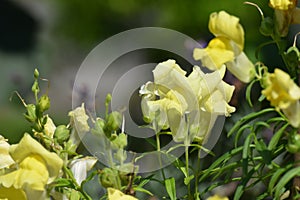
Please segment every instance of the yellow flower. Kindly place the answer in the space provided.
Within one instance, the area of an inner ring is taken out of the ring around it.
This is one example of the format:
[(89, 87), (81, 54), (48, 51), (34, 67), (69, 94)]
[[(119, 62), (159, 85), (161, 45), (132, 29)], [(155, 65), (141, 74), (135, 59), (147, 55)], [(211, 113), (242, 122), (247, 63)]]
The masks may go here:
[(211, 70), (218, 70), (225, 64), (228, 70), (240, 80), (244, 82), (250, 82), (254, 78), (255, 72), (254, 66), (248, 58), (243, 52), (244, 46), (244, 31), (237, 17), (230, 15), (224, 11), (220, 11), (219, 13), (212, 13), (210, 16), (209, 25), (209, 29), (216, 37), (210, 41), (207, 47), (203, 49), (195, 48), (194, 51), (193, 56), (195, 60), (201, 60), (203, 65)]
[(18, 162), (18, 168), (15, 170), (0, 176), (0, 188), (5, 188), (8, 190), (21, 190), (25, 192), (28, 199), (45, 199), (45, 186), (53, 181), (59, 174), (59, 172), (64, 162), (54, 153), (48, 151), (38, 142), (32, 138), (29, 134), (25, 134), (19, 143), (15, 145), (11, 145), (9, 151), (12, 157), (17, 164)]
[(231, 40), (236, 44), (240, 51), (242, 51), (244, 47), (244, 32), (243, 28), (239, 22), (239, 18), (238, 18), (234, 16), (230, 15), (224, 11), (221, 11), (218, 13), (215, 12), (210, 15), (209, 26), (209, 28), (210, 32), (214, 34), (217, 37), (223, 37), (227, 38)]
[(138, 199), (130, 195), (127, 195), (116, 189), (112, 188), (108, 188), (107, 190), (108, 192), (108, 200), (138, 200)]
[(272, 106), (276, 107), (277, 109), (281, 109), (286, 116), (294, 127), (300, 127), (300, 107), (299, 103), (300, 97), (300, 89), (294, 82), (287, 73), (279, 69), (275, 69), (274, 73), (268, 74), (264, 84), (267, 87), (261, 93), (266, 96), (267, 100), (269, 100)]
[[(204, 140), (210, 131), (218, 115), (223, 115), (227, 116), (231, 113), (235, 111), (235, 108), (228, 105), (233, 93), (234, 87), (229, 85), (222, 81), (225, 71), (225, 67), (223, 67), (218, 71), (208, 74), (203, 73), (198, 66), (195, 66), (192, 73), (187, 77), (185, 76), (186, 72), (179, 67), (174, 60), (167, 60), (169, 61), (159, 63), (153, 71), (154, 79), (154, 83), (150, 82), (147, 83), (141, 87), (140, 93), (143, 97), (141, 103), (144, 116), (149, 123), (156, 123), (159, 129), (166, 129), (170, 127), (174, 140), (177, 142), (183, 141), (187, 134), (188, 127), (191, 134), (199, 140)], [(189, 119), (190, 121), (186, 125), (186, 115), (193, 116)]]
[(275, 25), (277, 32), (281, 35), (279, 36), (285, 37), (288, 33), (290, 24), (300, 24), (300, 9), (296, 7), (297, 5), (297, 0), (270, 0), (269, 2), (269, 6), (275, 10), (274, 12), (276, 21)]
[(213, 195), (215, 196), (212, 196), (206, 199), (209, 200), (229, 200), (229, 198), (227, 197), (221, 197), (217, 195)]
[(287, 10), (295, 8), (297, 4), (297, 0), (270, 0), (269, 5), (274, 9), (283, 10)]
[(20, 189), (10, 188), (6, 188), (0, 187), (0, 199), (3, 200), (27, 200), (26, 195), (24, 191)]
[(1, 156), (0, 165), (0, 170), (4, 168), (6, 168), (13, 164), (14, 164), (14, 162), (9, 153), (9, 149), (10, 145), (6, 142), (6, 139), (2, 136), (0, 134), (0, 158)]

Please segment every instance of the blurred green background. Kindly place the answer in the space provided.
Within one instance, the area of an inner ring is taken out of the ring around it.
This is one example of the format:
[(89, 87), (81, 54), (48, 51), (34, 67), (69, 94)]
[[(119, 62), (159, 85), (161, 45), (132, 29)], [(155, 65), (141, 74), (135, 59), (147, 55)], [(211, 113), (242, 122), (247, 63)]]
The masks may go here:
[[(94, 47), (107, 38), (123, 31), (134, 28), (151, 26), (169, 28), (183, 33), (203, 43), (207, 42), (213, 37), (208, 30), (207, 26), (210, 13), (217, 11), (224, 10), (231, 14), (238, 16), (246, 32), (245, 52), (255, 63), (255, 48), (260, 44), (269, 39), (259, 34), (258, 30), (260, 23), (261, 17), (255, 7), (243, 4), (244, 0), (215, 0), (211, 1), (203, 0), (121, 0), (71, 0), (0, 0), (0, 134), (9, 139), (10, 143), (17, 143), (25, 131), (30, 131), (30, 126), (23, 117), (25, 110), (21, 102), (13, 92), (18, 91), (28, 104), (33, 101), (31, 90), (31, 85), (33, 81), (33, 68), (38, 68), (42, 77), (50, 80), (50, 89), (47, 88), (47, 83), (41, 83), (42, 91), (48, 91), (51, 99), (51, 107), (49, 113), (56, 124), (68, 123), (67, 113), (72, 107), (72, 85), (77, 71), (85, 57)], [(276, 66), (281, 64), (280, 59), (276, 59), (277, 53), (272, 48), (266, 47), (260, 57), (268, 66)], [(268, 0), (255, 0), (254, 2), (261, 7), (266, 16), (272, 16), (272, 11), (268, 6)], [(237, 120), (243, 113), (248, 112), (244, 105), (245, 101), (238, 101), (236, 96), (233, 102), (240, 113), (233, 118)], [(231, 147), (230, 140), (222, 139), (218, 142), (223, 147)], [(292, 40), (295, 33), (299, 31), (299, 26), (295, 26), (288, 37)], [(219, 148), (220, 152), (224, 152), (224, 148)], [(232, 124), (228, 122), (227, 127)], [(229, 80), (234, 84), (234, 80)], [(81, 91), (83, 95), (86, 91)]]

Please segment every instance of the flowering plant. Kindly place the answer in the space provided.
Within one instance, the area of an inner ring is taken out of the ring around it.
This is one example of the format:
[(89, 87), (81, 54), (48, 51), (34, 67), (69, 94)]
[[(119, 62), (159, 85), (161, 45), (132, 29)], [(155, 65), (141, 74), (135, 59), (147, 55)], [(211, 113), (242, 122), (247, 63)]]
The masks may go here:
[[(300, 73), (300, 53), (296, 45), (297, 34), (291, 47), (287, 47), (287, 35), (291, 24), (300, 23), (300, 11), (295, 0), (270, 0), (269, 5), (274, 11), (274, 17), (265, 17), (263, 12), (257, 5), (250, 2), (245, 3), (257, 7), (262, 17), (260, 32), (272, 41), (258, 47), (256, 60), (250, 60), (244, 51), (245, 41), (245, 33), (239, 18), (224, 11), (215, 12), (210, 15), (208, 28), (214, 37), (205, 48), (194, 48), (193, 58), (200, 63), (189, 73), (182, 69), (176, 61), (172, 59), (159, 63), (153, 71), (153, 81), (145, 82), (139, 89), (141, 109), (145, 123), (144, 127), (150, 128), (155, 133), (153, 138), (145, 139), (156, 149), (151, 161), (160, 169), (150, 174), (142, 173), (140, 160), (149, 154), (132, 153), (126, 149), (130, 142), (124, 126), (126, 119), (121, 111), (112, 111), (108, 108), (113, 98), (109, 93), (106, 98), (104, 117), (93, 116), (84, 103), (69, 112), (70, 122), (66, 124), (55, 124), (47, 112), (50, 107), (50, 100), (47, 93), (42, 94), (39, 86), (40, 76), (38, 70), (34, 70), (34, 81), (32, 87), (35, 103), (27, 103), (19, 96), (26, 110), (24, 117), (31, 125), (32, 133), (25, 133), (18, 144), (11, 144), (0, 134), (0, 199), (59, 199), (69, 199), (73, 200), (98, 198), (102, 199), (117, 200), (153, 199), (224, 200), (231, 198), (235, 200), (241, 199), (249, 191), (253, 193), (256, 199), (300, 199), (300, 89), (299, 85)], [(227, 137), (233, 144), (230, 150), (215, 158), (207, 166), (202, 160), (202, 153), (215, 154), (204, 146), (211, 141), (214, 127), (222, 116), (232, 120), (233, 124), (228, 130)], [(245, 97), (252, 111), (237, 120), (233, 119), (239, 106), (234, 107), (230, 103), (236, 86), (227, 83), (224, 77), (226, 73), (231, 73), (247, 87)], [(262, 47), (275, 42), (284, 64), (273, 70), (262, 62), (258, 56)], [(80, 148), (86, 140), (93, 141), (98, 153), (89, 156)], [(96, 185), (101, 194), (95, 197), (89, 189), (89, 185)], [(260, 89), (257, 100), (251, 95), (255, 86)], [(172, 146), (162, 147), (165, 140), (173, 141)], [(151, 184), (159, 184), (160, 191), (152, 189)], [(203, 73), (201, 65), (212, 71)], [(167, 163), (171, 163), (170, 167), (166, 167)], [(269, 132), (269, 138), (264, 136)]]

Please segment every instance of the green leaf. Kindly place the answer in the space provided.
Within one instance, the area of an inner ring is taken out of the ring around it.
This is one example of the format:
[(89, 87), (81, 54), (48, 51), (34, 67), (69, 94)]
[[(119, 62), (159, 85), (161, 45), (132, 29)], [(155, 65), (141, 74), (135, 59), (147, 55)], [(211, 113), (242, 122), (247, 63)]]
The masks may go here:
[(138, 186), (139, 187), (133, 187), (133, 190), (136, 191), (145, 193), (151, 196), (153, 196), (153, 195), (150, 191)]
[(268, 149), (271, 150), (275, 150), (275, 149), (283, 134), (286, 128), (287, 128), (289, 124), (286, 124), (280, 128), (273, 136), (270, 141), (268, 145)]
[(286, 172), (291, 166), (289, 168), (288, 166), (284, 168), (279, 168), (275, 171), (277, 172), (274, 172), (272, 177), (271, 178), (269, 182), (268, 189), (268, 190), (272, 195), (272, 192), (274, 189), (275, 184), (277, 183), (279, 178), (280, 178), (282, 174)]
[(188, 177), (188, 173), (187, 173), (185, 164), (179, 159), (175, 159), (177, 160), (174, 162), (175, 167), (181, 171), (184, 175), (186, 177)]
[(276, 188), (275, 191), (275, 198), (279, 198), (281, 195), (283, 191), (282, 190), (287, 183), (293, 178), (300, 175), (300, 167), (296, 167), (298, 168), (294, 168), (290, 170), (284, 175), (283, 176), (279, 181), (278, 184), (274, 187)]
[(258, 152), (259, 152), (263, 159), (262, 160), (265, 164), (270, 165), (272, 160), (272, 154), (271, 152), (267, 147), (265, 143), (261, 138), (259, 141), (256, 141), (255, 145)]
[(269, 112), (273, 112), (277, 111), (273, 108), (266, 108), (266, 109), (256, 112), (251, 113), (247, 115), (241, 119), (237, 122), (235, 124), (232, 128), (228, 133), (227, 135), (228, 137), (232, 135), (234, 133), (238, 131), (240, 127), (249, 122), (259, 117), (260, 116), (265, 114)]
[(175, 180), (172, 176), (172, 178), (166, 179), (165, 182), (165, 186), (168, 194), (171, 200), (176, 200), (176, 189), (175, 184)]
[(229, 160), (234, 156), (239, 153), (242, 152), (243, 148), (243, 146), (236, 148), (224, 154), (211, 164), (209, 168), (201, 171), (201, 174), (204, 174), (199, 178), (199, 182), (203, 181), (206, 178), (212, 174), (210, 173), (214, 173), (217, 167), (218, 168), (223, 163), (227, 162)]
[(187, 185), (189, 184), (192, 179), (193, 181), (194, 175), (190, 175), (190, 176), (184, 178), (184, 184)]

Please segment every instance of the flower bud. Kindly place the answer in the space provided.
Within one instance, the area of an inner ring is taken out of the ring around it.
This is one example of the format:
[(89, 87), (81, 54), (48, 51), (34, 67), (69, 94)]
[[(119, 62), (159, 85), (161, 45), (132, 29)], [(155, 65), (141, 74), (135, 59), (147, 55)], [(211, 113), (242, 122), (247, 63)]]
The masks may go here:
[(50, 98), (46, 95), (44, 95), (40, 97), (38, 103), (38, 107), (40, 113), (41, 111), (41, 113), (49, 109), (50, 107)]
[(26, 119), (27, 120), (32, 123), (36, 121), (37, 118), (36, 113), (36, 106), (33, 104), (28, 104), (26, 107), (27, 110), (25, 114), (24, 115)]
[(36, 68), (34, 71), (34, 78), (37, 79), (39, 78), (39, 72)]
[(121, 125), (122, 121), (122, 117), (120, 113), (115, 111), (111, 113), (107, 116), (106, 123), (104, 129), (105, 132), (109, 134), (113, 131), (114, 131), (118, 130)]
[(289, 137), (288, 138), (288, 143), (286, 147), (287, 150), (291, 153), (295, 153), (300, 152), (300, 135), (294, 132), (295, 133), (290, 133)]
[(55, 129), (54, 136), (57, 139), (58, 143), (62, 144), (65, 141), (69, 138), (70, 134), (70, 132), (68, 128), (64, 125), (60, 125)]
[[(104, 168), (101, 172), (99, 176), (99, 181), (103, 187), (107, 188), (109, 187), (118, 188), (118, 185), (116, 184), (116, 180), (119, 179), (118, 175), (115, 173), (117, 172), (112, 169), (108, 168)], [(120, 180), (119, 181), (120, 183)]]

